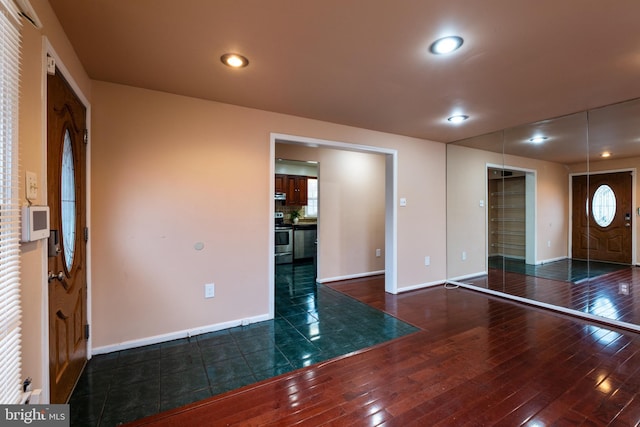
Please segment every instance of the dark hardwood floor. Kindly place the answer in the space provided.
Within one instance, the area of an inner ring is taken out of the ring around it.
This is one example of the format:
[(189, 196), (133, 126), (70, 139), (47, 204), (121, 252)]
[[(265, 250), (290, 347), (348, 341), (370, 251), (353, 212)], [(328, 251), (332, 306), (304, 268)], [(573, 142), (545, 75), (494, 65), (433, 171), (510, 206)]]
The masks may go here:
[(447, 290), (442, 286), (396, 295), (385, 294), (382, 277), (333, 284), (333, 288), (419, 327), (420, 331), (370, 348), (282, 375), (272, 379), (132, 423), (137, 426), (299, 425), (474, 426), (502, 425), (507, 426), (637, 426), (640, 422), (640, 334), (611, 328), (460, 288)]

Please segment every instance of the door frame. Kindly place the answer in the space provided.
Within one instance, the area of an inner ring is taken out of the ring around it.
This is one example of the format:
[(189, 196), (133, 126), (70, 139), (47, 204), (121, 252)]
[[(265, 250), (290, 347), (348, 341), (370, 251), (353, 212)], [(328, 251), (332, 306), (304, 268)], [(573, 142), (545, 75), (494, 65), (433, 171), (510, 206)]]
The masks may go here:
[(525, 173), (525, 259), (526, 264), (539, 265), (537, 246), (538, 233), (537, 232), (537, 170), (507, 165), (505, 164), (500, 165), (491, 163), (486, 163), (485, 168), (485, 260), (485, 271), (488, 271), (489, 265), (488, 261), (489, 247), (489, 208), (490, 210), (488, 181), (489, 177), (489, 169), (497, 169), (521, 172)]
[(573, 209), (573, 195), (572, 190), (573, 176), (596, 175), (623, 172), (630, 172), (632, 175), (632, 186), (631, 190), (632, 194), (632, 213), (631, 217), (632, 235), (632, 242), (631, 265), (637, 266), (637, 240), (636, 233), (637, 219), (639, 212), (636, 203), (636, 188), (637, 172), (636, 168), (631, 167), (629, 168), (611, 169), (570, 173), (568, 178), (569, 182), (569, 199), (568, 238), (568, 259), (572, 258)]
[[(43, 36), (42, 67), (41, 75), (43, 92), (42, 105), (42, 161), (41, 168), (44, 180), (44, 188), (48, 188), (47, 147), (47, 56), (54, 58), (56, 66), (74, 92), (86, 109), (86, 125), (88, 132), (88, 143), (86, 149), (86, 174), (85, 178), (86, 184), (86, 226), (91, 231), (91, 135), (91, 107), (90, 103), (71, 73), (46, 36)], [(47, 244), (44, 240), (41, 249), (41, 278), (42, 300), (41, 338), (42, 396), (43, 402), (50, 402), (49, 361), (49, 336), (48, 261)], [(92, 308), (91, 300), (92, 292), (91, 272), (92, 258), (91, 235), (86, 245), (87, 303), (87, 323), (91, 329), (92, 321)], [(92, 358), (92, 332), (87, 340), (87, 360)], [(48, 191), (42, 191), (42, 204), (48, 205)]]
[[(363, 145), (276, 133), (270, 133), (270, 169), (269, 174), (270, 192), (273, 196), (275, 189), (275, 183), (273, 177), (275, 173), (275, 143), (285, 143), (350, 151), (379, 154), (385, 155), (385, 292), (398, 294), (397, 281), (397, 205), (396, 201), (397, 189), (397, 183), (398, 155), (397, 150), (380, 147)], [(273, 213), (275, 209), (275, 200), (271, 195), (268, 214), (270, 231), (269, 236), (269, 318), (273, 318), (275, 314), (275, 282), (274, 277), (275, 273), (274, 256), (274, 228)], [(318, 267), (322, 260), (318, 257)], [(320, 230), (320, 221), (317, 226)]]

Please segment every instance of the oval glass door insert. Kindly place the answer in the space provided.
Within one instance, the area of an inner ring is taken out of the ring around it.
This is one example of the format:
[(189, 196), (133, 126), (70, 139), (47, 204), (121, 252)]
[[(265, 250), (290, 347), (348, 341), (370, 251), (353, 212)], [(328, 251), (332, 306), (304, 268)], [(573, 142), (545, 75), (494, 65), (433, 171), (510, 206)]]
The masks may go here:
[(69, 272), (73, 265), (75, 249), (76, 221), (76, 198), (74, 162), (72, 144), (70, 133), (68, 129), (65, 132), (62, 157), (61, 180), (61, 200), (62, 242), (65, 265)]
[(599, 226), (604, 228), (610, 225), (615, 217), (616, 209), (616, 198), (614, 192), (610, 186), (605, 184), (598, 187), (593, 196), (592, 209), (594, 219)]

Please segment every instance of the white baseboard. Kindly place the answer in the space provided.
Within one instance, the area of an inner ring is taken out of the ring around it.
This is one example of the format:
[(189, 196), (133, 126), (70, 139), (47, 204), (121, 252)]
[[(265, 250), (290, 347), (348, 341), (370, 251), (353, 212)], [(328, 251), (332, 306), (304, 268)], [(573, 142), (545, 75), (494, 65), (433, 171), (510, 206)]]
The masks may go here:
[(400, 293), (421, 289), (423, 289), (436, 286), (442, 285), (446, 282), (443, 280), (439, 280), (441, 281), (437, 281), (425, 283), (399, 288), (397, 290), (398, 293)]
[(331, 277), (329, 278), (317, 279), (317, 283), (327, 283), (346, 280), (381, 275), (385, 274), (385, 270), (381, 270), (377, 271), (341, 276)]
[(566, 255), (561, 257), (559, 257), (542, 260), (537, 262), (536, 265), (541, 265), (550, 263), (560, 261), (567, 259)]
[(92, 355), (103, 354), (134, 348), (175, 340), (230, 328), (238, 326), (245, 326), (254, 323), (270, 320), (268, 313), (263, 315), (210, 325), (189, 329), (133, 340), (126, 341), (121, 343), (92, 348)]
[(478, 272), (460, 276), (447, 279), (449, 281), (459, 281), (468, 279), (477, 278), (482, 276), (486, 276), (488, 273), (485, 271), (480, 271), (482, 272)]

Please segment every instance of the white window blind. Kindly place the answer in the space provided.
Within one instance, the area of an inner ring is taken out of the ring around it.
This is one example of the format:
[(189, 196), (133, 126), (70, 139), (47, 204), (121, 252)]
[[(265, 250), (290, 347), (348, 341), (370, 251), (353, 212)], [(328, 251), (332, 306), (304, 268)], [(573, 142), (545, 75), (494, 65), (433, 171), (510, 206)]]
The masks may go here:
[(18, 166), (18, 111), (20, 52), (20, 41), (19, 20), (15, 7), (8, 0), (0, 0), (0, 404), (12, 404), (20, 402), (21, 392), (21, 322), (19, 242), (20, 234), (20, 216), (18, 186), (19, 181)]

